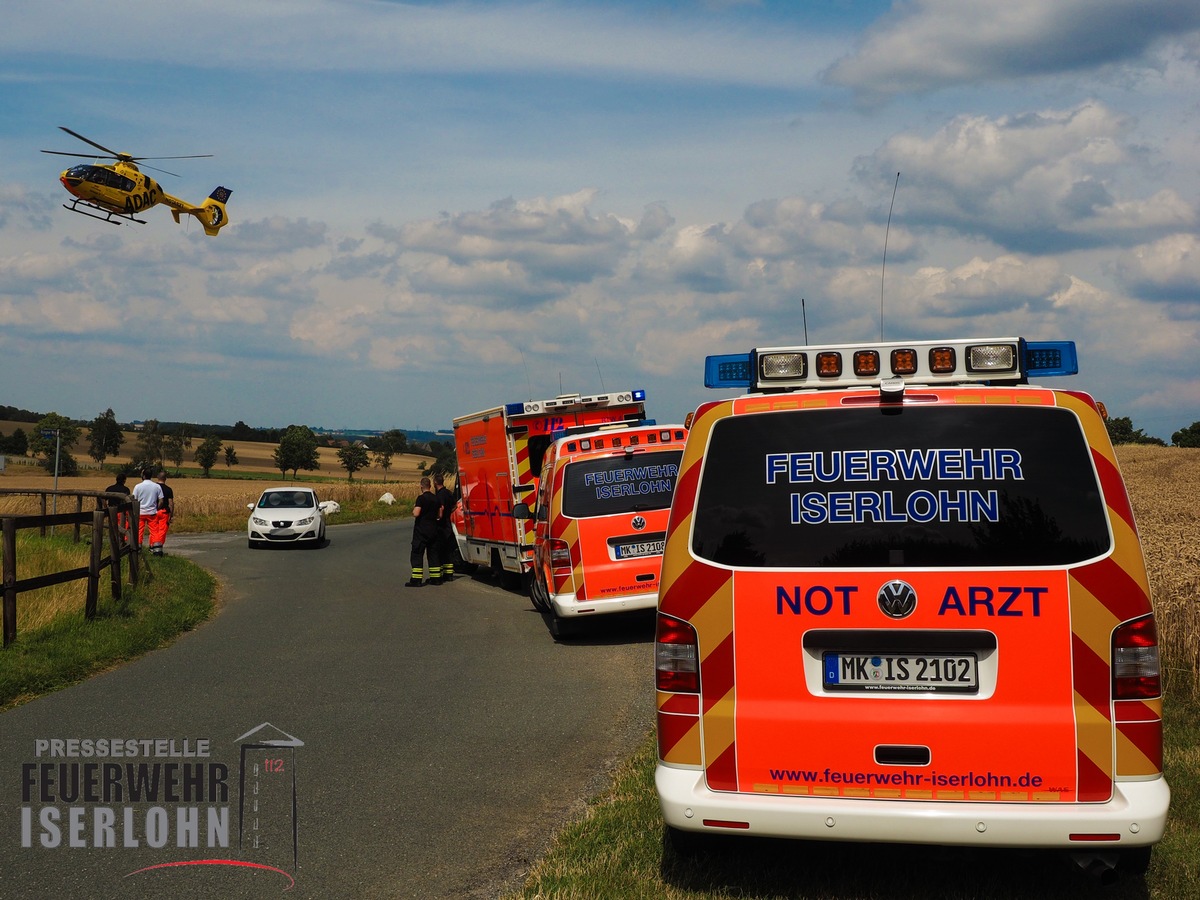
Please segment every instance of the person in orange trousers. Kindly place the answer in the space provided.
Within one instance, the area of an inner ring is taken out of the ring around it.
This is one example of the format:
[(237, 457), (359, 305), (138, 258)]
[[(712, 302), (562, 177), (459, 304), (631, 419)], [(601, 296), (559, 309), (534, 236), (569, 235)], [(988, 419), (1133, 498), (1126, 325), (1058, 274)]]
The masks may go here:
[(158, 543), (158, 552), (161, 553), (161, 546), (165, 524), (162, 520), (163, 515), (160, 511), (163, 495), (160, 485), (153, 480), (154, 468), (147, 466), (142, 471), (143, 480), (133, 489), (132, 494), (139, 507), (138, 531), (134, 539), (137, 546), (141, 547), (144, 534), (148, 533), (150, 548), (154, 553), (156, 539)]

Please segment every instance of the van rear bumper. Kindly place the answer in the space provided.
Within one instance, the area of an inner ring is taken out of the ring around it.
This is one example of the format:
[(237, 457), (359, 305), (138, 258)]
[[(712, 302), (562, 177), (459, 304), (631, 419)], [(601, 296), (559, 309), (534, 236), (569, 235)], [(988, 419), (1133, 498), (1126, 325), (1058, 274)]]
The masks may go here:
[(641, 594), (606, 597), (599, 599), (591, 599), (581, 602), (577, 600), (575, 593), (566, 593), (550, 596), (549, 600), (555, 614), (562, 618), (629, 612), (647, 609), (653, 609), (657, 606), (659, 594), (655, 591)]
[[(656, 785), (666, 825), (683, 831), (802, 839), (998, 847), (1095, 849), (1152, 845), (1163, 838), (1171, 793), (1165, 779), (1116, 782), (1113, 799), (1104, 803), (982, 803), (955, 801), (917, 801), (713, 792), (706, 787), (703, 771), (659, 764), (655, 774)], [(1071, 840), (1071, 835), (1095, 835), (1114, 834), (1115, 840)], [(706, 820), (733, 823), (724, 827), (704, 824)]]

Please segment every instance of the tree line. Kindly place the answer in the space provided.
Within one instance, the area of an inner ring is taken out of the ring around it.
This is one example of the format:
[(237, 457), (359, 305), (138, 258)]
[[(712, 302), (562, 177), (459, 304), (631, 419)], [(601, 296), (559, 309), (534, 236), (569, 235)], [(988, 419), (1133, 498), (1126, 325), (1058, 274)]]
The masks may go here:
[[(135, 451), (120, 470), (134, 474), (146, 467), (160, 467), (172, 462), (178, 472), (189, 450), (206, 478), (222, 458), (227, 468), (239, 464), (235, 446), (225, 443), (225, 437), (277, 444), (272, 459), (284, 478), (289, 470), (295, 478), (300, 470), (313, 471), (320, 467), (318, 451), (323, 442), (310, 427), (297, 424), (274, 430), (252, 429), (241, 422), (220, 432), (184, 423), (163, 423), (152, 419), (144, 421), (137, 433)], [(127, 438), (111, 407), (86, 424), (51, 412), (33, 421), (29, 434), (19, 427), (9, 436), (0, 435), (0, 454), (38, 457), (45, 468), (62, 476), (78, 475), (79, 466), (71, 451), (87, 429), (88, 455), (102, 468), (108, 458), (119, 455)], [(440, 442), (410, 442), (405, 431), (393, 429), (366, 440), (348, 442), (337, 450), (338, 459), (349, 480), (373, 461), (387, 475), (395, 455), (409, 453), (432, 457), (432, 463), (420, 462), (421, 471), (450, 474), (457, 470), (453, 445)], [(267, 433), (275, 435), (274, 440), (262, 440)], [(0, 414), (13, 409), (1, 406)], [(28, 421), (14, 418), (8, 421)]]

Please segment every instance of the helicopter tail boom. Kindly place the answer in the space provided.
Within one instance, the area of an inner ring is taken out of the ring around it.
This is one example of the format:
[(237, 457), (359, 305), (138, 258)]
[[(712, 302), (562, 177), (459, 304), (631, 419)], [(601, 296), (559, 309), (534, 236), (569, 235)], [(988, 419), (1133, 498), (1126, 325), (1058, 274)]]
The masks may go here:
[(231, 190), (219, 185), (199, 207), (184, 203), (176, 198), (164, 197), (163, 202), (170, 206), (172, 215), (176, 222), (180, 222), (181, 213), (190, 214), (199, 220), (207, 235), (214, 236), (229, 222), (225, 204), (231, 194)]

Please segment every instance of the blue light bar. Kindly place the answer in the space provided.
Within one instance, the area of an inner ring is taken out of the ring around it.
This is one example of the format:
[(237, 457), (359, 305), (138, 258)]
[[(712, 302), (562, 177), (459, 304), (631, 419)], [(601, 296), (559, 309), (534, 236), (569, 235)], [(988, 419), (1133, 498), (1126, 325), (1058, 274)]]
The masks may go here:
[(706, 357), (704, 383), (706, 388), (749, 388), (753, 385), (751, 354), (750, 353), (734, 354), (713, 355)]
[(505, 404), (505, 413), (509, 416), (516, 416), (521, 415), (524, 411), (524, 404), (520, 402), (516, 402), (512, 403)]
[(640, 389), (632, 391), (633, 401), (638, 402), (645, 401), (646, 395), (645, 391)]
[(1024, 342), (1024, 371), (1029, 376), (1053, 376), (1078, 374), (1078, 363), (1075, 343), (1071, 341), (1047, 341), (1045, 342)]

